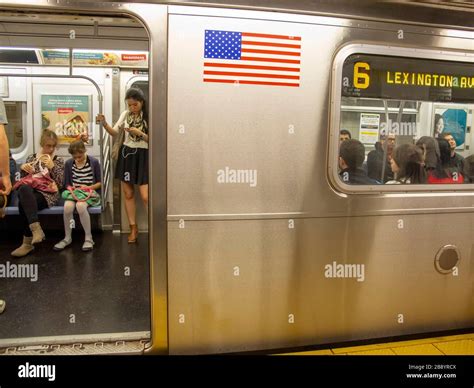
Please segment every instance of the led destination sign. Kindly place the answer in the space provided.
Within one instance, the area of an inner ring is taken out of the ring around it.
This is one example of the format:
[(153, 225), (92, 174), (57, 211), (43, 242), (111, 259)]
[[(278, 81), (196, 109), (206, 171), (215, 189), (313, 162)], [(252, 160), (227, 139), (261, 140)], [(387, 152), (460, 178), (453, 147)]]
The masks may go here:
[(345, 60), (343, 68), (342, 95), (346, 97), (365, 97), (370, 98), (449, 102), (474, 102), (474, 64), (467, 63), (397, 57), (392, 57), (356, 54), (349, 57)]

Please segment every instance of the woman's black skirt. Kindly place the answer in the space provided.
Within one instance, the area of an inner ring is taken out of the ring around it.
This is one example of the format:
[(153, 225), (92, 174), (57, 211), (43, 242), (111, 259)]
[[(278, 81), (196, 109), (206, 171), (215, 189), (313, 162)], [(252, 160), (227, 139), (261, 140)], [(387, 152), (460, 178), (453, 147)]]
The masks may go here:
[(115, 173), (115, 178), (127, 183), (139, 185), (143, 185), (148, 184), (148, 149), (140, 148), (133, 148), (123, 145), (122, 145), (119, 151), (119, 153)]

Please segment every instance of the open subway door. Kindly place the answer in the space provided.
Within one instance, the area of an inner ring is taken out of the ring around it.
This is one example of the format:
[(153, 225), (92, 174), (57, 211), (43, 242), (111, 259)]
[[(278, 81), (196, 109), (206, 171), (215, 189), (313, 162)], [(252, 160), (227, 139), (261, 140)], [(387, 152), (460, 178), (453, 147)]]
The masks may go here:
[[(23, 246), (25, 197), (15, 189), (6, 210), (6, 217), (0, 220), (0, 298), (6, 300), (6, 309), (0, 316), (0, 352), (12, 354), (46, 353), (51, 354), (142, 353), (150, 337), (149, 259), (147, 207), (143, 203), (139, 187), (133, 184), (135, 202), (141, 205), (136, 215), (139, 232), (135, 243), (128, 243), (129, 213), (122, 210), (125, 199), (121, 195), (121, 179), (115, 178), (117, 160), (112, 157), (114, 139), (96, 122), (95, 115), (104, 113), (108, 124), (114, 124), (128, 107), (125, 97), (129, 87), (139, 87), (148, 105), (148, 37), (146, 31), (134, 18), (116, 14), (108, 17), (71, 15), (67, 13), (40, 13), (24, 10), (35, 21), (27, 22), (14, 12), (0, 12), (0, 22), (7, 32), (11, 31), (11, 45), (0, 49), (1, 95), (5, 105), (8, 122), (6, 129), (11, 148), (13, 165), (17, 167), (18, 174), (11, 174), (14, 183), (23, 177), (22, 168), (33, 156), (50, 152), (54, 163), (64, 169), (57, 183), (60, 192), (65, 189), (63, 176), (71, 173), (72, 184), (92, 186), (100, 182), (95, 188), (101, 202), (87, 207), (86, 216), (79, 208), (66, 220), (65, 215), (67, 202), (58, 192), (45, 208), (40, 204), (38, 221), (46, 236), (45, 240), (33, 245), (34, 249), (24, 255), (11, 255), (18, 247)], [(74, 159), (80, 152), (70, 151), (81, 134), (87, 134), (84, 158)], [(140, 83), (123, 85), (122, 81), (126, 74), (141, 74)], [(12, 32), (20, 25), (30, 40), (24, 41)], [(68, 227), (71, 232), (72, 243), (67, 246), (57, 246), (66, 237)], [(92, 244), (87, 245), (87, 218), (90, 222)], [(87, 37), (96, 27), (99, 32), (92, 40)], [(57, 178), (55, 167), (50, 172), (53, 179)], [(50, 34), (42, 34), (46, 24)]]

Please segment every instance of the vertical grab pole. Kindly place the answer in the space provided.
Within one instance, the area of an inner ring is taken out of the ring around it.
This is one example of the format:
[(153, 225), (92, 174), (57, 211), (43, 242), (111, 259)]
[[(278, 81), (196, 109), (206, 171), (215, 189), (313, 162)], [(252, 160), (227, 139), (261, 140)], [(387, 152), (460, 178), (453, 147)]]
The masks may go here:
[[(381, 181), (383, 185), (384, 181), (386, 166), (387, 152), (388, 152), (387, 148), (388, 142), (387, 144), (388, 135), (390, 132), (390, 128), (388, 128), (385, 137), (385, 141), (383, 147), (383, 161), (381, 175)], [(389, 116), (388, 103), (386, 99), (383, 100), (385, 111), (386, 122), (388, 125), (389, 121)]]
[[(104, 141), (103, 134), (104, 136), (103, 124), (99, 122), (99, 144), (101, 164), (104, 168), (105, 164), (104, 157), (104, 151), (103, 149), (104, 145)], [(102, 182), (101, 191), (101, 207), (103, 212), (105, 209), (105, 202), (107, 193), (105, 191), (106, 186), (104, 180), (104, 172), (102, 167), (101, 170), (101, 184)], [(98, 93), (99, 114), (103, 114), (103, 96), (99, 89)], [(110, 164), (109, 167), (110, 169)]]
[(69, 75), (72, 76), (73, 72), (73, 49), (71, 48), (69, 48)]

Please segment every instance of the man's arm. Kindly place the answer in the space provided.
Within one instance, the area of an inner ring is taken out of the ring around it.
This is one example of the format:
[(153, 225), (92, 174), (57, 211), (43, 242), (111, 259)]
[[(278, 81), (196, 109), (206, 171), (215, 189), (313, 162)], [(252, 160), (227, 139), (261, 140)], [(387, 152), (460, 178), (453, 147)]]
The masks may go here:
[(0, 167), (1, 181), (3, 188), (0, 188), (0, 194), (4, 194), (8, 195), (11, 191), (10, 169), (9, 166), (9, 147), (8, 140), (5, 129), (3, 124), (0, 124)]

